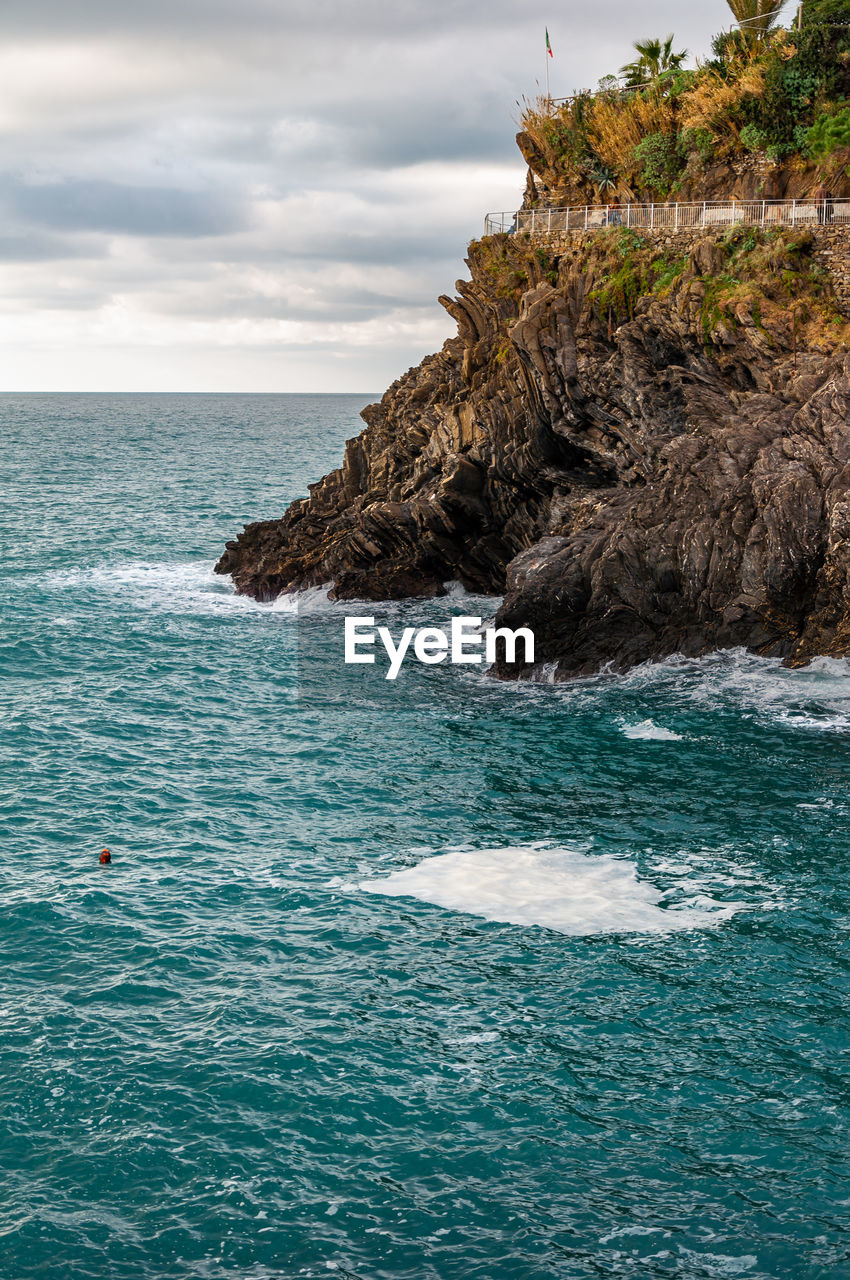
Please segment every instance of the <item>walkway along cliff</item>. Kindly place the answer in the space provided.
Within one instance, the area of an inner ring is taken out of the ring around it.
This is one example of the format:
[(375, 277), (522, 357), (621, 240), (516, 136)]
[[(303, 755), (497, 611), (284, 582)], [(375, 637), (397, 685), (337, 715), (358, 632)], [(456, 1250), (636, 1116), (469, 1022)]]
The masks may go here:
[(557, 678), (664, 657), (740, 645), (799, 664), (818, 654), (850, 654), (850, 369), (847, 273), (850, 227), (827, 225), (804, 230), (737, 225), (722, 232), (646, 233), (615, 227), (550, 243), (525, 236), (492, 235), (470, 246), (470, 280), (442, 302), (458, 323), (458, 336), (394, 384), (379, 403), (362, 411), (368, 427), (347, 445), (345, 461), (279, 518), (250, 525), (228, 546), (216, 569), (232, 576), (237, 590), (263, 600), (310, 585), (331, 583), (336, 598), (377, 599), (438, 594), (455, 578), (471, 589), (505, 595), (498, 622), (534, 627), (538, 663), (554, 664)]

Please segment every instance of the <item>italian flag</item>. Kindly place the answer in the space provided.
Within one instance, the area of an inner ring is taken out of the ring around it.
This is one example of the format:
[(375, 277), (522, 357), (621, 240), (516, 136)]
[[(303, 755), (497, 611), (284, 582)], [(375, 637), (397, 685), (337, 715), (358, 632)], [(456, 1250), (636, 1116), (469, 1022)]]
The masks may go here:
[(554, 58), (554, 55), (550, 43), (548, 32), (548, 28), (546, 28), (545, 33), (545, 39), (546, 49), (550, 57)]

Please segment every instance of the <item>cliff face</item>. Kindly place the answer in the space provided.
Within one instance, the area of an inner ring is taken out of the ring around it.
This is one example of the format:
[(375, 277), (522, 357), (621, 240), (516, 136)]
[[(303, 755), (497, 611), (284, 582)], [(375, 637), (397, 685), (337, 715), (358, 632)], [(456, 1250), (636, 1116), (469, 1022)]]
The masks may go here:
[(632, 233), (611, 230), (570, 244), (556, 254), (521, 238), (493, 237), (471, 247), (471, 277), (445, 305), (458, 322), (459, 335), (392, 386), (380, 403), (363, 411), (368, 428), (347, 446), (345, 462), (278, 519), (251, 525), (226, 549), (217, 569), (232, 575), (238, 590), (268, 600), (283, 591), (332, 581), (336, 597), (374, 599), (439, 593), (447, 579), (506, 596), (498, 622), (534, 627), (538, 662), (552, 663), (559, 677), (665, 656), (740, 644), (799, 663), (818, 653), (850, 654), (850, 368), (846, 327), (805, 234), (741, 232), (722, 239), (645, 243)]

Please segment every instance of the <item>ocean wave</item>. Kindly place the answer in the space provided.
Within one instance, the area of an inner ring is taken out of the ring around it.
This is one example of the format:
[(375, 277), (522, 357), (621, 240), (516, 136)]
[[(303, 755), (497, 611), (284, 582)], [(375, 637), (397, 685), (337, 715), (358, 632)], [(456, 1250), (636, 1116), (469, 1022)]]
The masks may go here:
[(663, 702), (665, 715), (696, 714), (703, 718), (727, 711), (761, 725), (799, 731), (835, 733), (850, 732), (850, 662), (842, 658), (820, 657), (801, 669), (784, 667), (779, 659), (761, 657), (736, 648), (693, 658), (677, 655), (639, 665), (622, 674), (606, 670), (564, 682), (556, 679), (555, 664), (538, 665), (529, 679), (504, 686), (534, 702), (554, 699), (572, 711), (604, 712), (612, 700), (621, 706), (624, 698), (634, 703), (638, 714), (626, 721), (618, 716), (620, 730), (626, 737), (667, 740), (667, 732), (686, 738), (678, 729), (663, 730), (646, 712)]
[(205, 561), (166, 563), (143, 561), (132, 561), (113, 565), (85, 566), (47, 572), (37, 580), (40, 587), (55, 591), (93, 592), (119, 596), (134, 607), (177, 613), (222, 613), (243, 612), (268, 608), (247, 597), (237, 595), (229, 580), (215, 573), (211, 562)]

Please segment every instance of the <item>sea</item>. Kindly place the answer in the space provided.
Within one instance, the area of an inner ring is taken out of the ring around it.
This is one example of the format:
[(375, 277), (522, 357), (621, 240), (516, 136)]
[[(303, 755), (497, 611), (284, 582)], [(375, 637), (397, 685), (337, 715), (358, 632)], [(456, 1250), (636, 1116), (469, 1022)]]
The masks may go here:
[(850, 666), (828, 659), (794, 671), (737, 650), (554, 685), (545, 668), (532, 683), (495, 683), (480, 667), (408, 662), (392, 683), (382, 667), (342, 662), (343, 616), (369, 614), (392, 631), (493, 614), (498, 604), (449, 584), (445, 598), (383, 605), (333, 604), (320, 589), (264, 605), (238, 596), (212, 565), (246, 521), (275, 517), (339, 460), (368, 397), (320, 395), (7, 395), (0, 398), (0, 724), (0, 1278), (64, 1280), (586, 1280), (838, 1279), (850, 1276), (848, 1086), (848, 817), (850, 813)]

